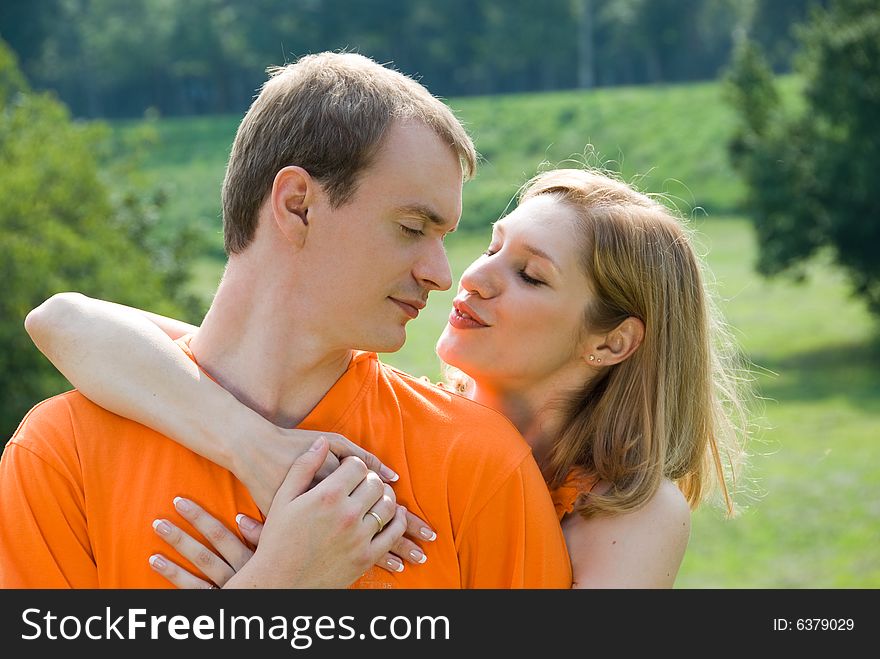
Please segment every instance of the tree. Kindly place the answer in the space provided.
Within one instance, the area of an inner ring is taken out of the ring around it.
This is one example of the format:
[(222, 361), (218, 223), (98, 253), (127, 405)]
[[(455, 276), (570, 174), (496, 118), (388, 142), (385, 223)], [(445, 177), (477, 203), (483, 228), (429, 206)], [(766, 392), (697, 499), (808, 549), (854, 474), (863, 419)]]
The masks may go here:
[(715, 78), (728, 59), (734, 33), (755, 13), (755, 37), (775, 51), (776, 39), (785, 40), (790, 23), (812, 0), (555, 0), (407, 0), (299, 0), (137, 0), (4, 0), (0, 5), (0, 36), (5, 36), (21, 61), (24, 73), (36, 88), (53, 88), (77, 117), (134, 117), (152, 107), (167, 115), (228, 112), (242, 114), (265, 77), (265, 68), (320, 50), (355, 50), (422, 79), (433, 92), (443, 97)]
[(818, 5), (828, 5), (826, 0), (756, 0), (751, 25), (750, 35), (759, 45), (772, 69), (778, 72), (791, 70), (793, 56), (797, 49), (797, 38), (793, 28), (807, 19), (811, 7)]
[(0, 279), (3, 283), (0, 310), (0, 431), (8, 439), (25, 412), (41, 399), (70, 387), (31, 343), (22, 325), (28, 311), (56, 292), (71, 289), (168, 314), (194, 315), (197, 302), (185, 293), (187, 255), (196, 247), (191, 235), (177, 234), (161, 240), (150, 231), (150, 218), (155, 215), (155, 200), (130, 188), (122, 176), (99, 157), (106, 149), (108, 133), (106, 125), (73, 123), (66, 108), (50, 95), (30, 92), (9, 48), (0, 40)]
[(849, 276), (856, 294), (864, 299), (872, 313), (880, 315), (880, 264), (876, 246), (880, 240), (880, 199), (874, 190), (877, 166), (880, 162), (880, 32), (880, 8), (874, 0), (837, 0), (827, 9), (815, 9), (808, 23), (799, 31), (802, 47), (796, 64), (804, 84), (802, 109), (787, 108), (782, 102), (765, 59), (756, 44), (745, 42), (738, 48), (728, 79), (729, 97), (739, 116), (740, 126), (730, 146), (733, 165), (745, 179), (749, 188), (748, 206), (754, 219), (759, 246), (759, 271), (768, 276), (784, 272), (800, 273), (809, 258), (825, 247)]

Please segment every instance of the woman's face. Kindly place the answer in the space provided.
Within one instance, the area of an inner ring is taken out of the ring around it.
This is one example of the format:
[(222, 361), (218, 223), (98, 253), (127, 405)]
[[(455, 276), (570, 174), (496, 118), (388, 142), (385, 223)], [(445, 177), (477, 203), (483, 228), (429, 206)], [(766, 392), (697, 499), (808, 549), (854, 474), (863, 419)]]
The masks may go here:
[(546, 380), (563, 369), (583, 366), (582, 332), (585, 308), (591, 295), (589, 285), (580, 264), (583, 240), (577, 234), (577, 215), (568, 205), (548, 195), (541, 195), (528, 200), (494, 225), (492, 239), (487, 251), (467, 268), (461, 278), (448, 322), (436, 345), (437, 354), (445, 362), (461, 370), (479, 383), (484, 381), (515, 388)]

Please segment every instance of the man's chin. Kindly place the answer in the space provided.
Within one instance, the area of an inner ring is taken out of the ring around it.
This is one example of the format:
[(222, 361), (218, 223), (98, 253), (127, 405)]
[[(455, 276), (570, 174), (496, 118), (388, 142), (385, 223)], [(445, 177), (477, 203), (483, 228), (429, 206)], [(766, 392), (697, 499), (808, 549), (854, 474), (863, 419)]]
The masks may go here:
[(361, 349), (366, 351), (380, 353), (394, 353), (398, 351), (404, 346), (406, 338), (406, 333), (404, 328), (402, 328), (398, 336), (389, 336), (366, 342)]

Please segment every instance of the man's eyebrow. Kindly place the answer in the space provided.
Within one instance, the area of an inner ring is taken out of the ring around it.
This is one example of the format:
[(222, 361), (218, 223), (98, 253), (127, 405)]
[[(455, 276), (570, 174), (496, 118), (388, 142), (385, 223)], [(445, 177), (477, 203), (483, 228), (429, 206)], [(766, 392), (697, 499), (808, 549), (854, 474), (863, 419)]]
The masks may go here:
[[(414, 216), (418, 219), (423, 220), (441, 229), (446, 227), (450, 224), (435, 211), (431, 208), (427, 206), (419, 204), (413, 205), (405, 205), (396, 209), (396, 213), (400, 215), (405, 215)], [(450, 233), (455, 232), (458, 227), (455, 226), (447, 231)]]

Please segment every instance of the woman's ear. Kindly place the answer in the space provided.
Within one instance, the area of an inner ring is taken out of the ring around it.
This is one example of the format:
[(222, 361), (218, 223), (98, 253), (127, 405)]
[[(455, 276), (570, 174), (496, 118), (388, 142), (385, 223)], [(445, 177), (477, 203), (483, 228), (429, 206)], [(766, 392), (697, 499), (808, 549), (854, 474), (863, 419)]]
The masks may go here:
[(307, 171), (300, 167), (294, 166), (287, 166), (277, 172), (272, 185), (270, 204), (275, 224), (285, 238), (297, 248), (301, 248), (305, 243), (309, 225), (309, 208), (313, 200), (315, 192), (315, 185)]
[(584, 357), (587, 364), (595, 366), (612, 365), (622, 362), (638, 349), (644, 339), (645, 329), (643, 321), (630, 315), (615, 328), (604, 336), (598, 345), (594, 344), (592, 349), (588, 349)]

